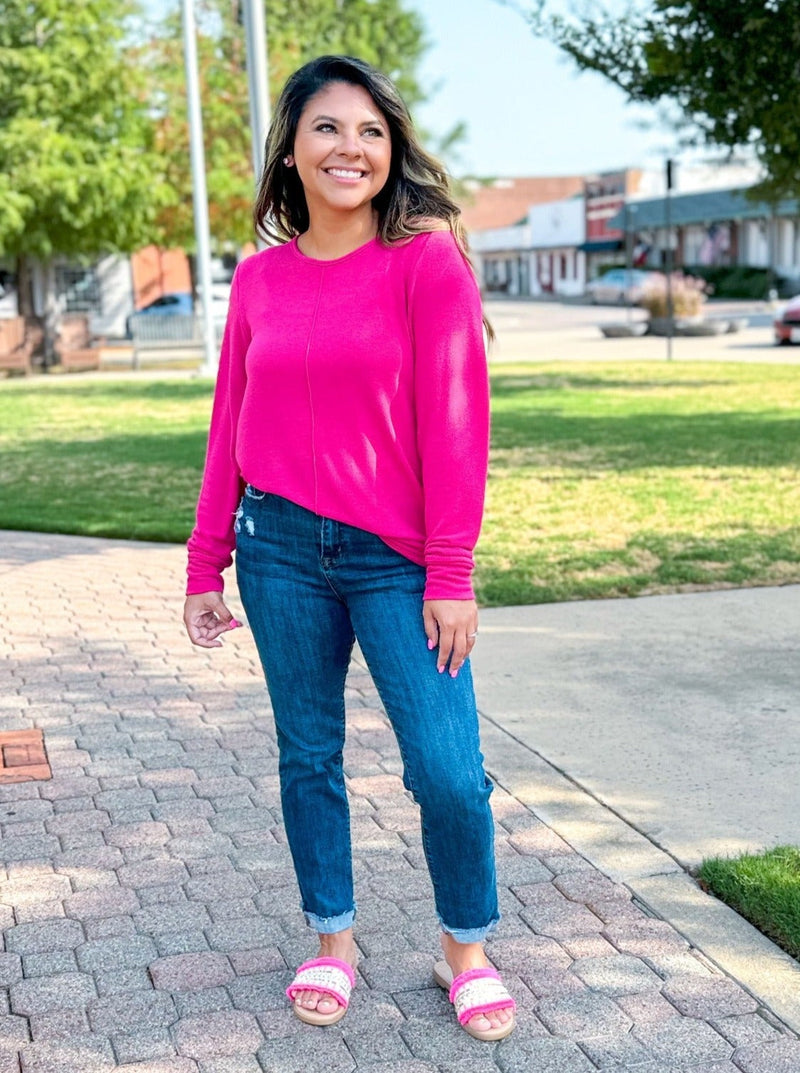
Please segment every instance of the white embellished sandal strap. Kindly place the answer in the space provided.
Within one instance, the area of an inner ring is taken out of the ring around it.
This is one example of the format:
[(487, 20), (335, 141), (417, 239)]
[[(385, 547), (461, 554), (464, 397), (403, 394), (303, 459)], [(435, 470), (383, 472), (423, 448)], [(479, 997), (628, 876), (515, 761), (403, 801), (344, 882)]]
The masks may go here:
[(497, 971), (489, 967), (469, 970), (455, 978), (450, 989), (450, 1000), (454, 1006), (459, 1023), (463, 1025), (476, 1015), (502, 1009), (516, 1010), (516, 1003), (503, 984)]
[(286, 994), (292, 1002), (300, 991), (311, 990), (334, 997), (344, 1008), (348, 1006), (352, 990), (355, 983), (355, 974), (351, 966), (344, 962), (334, 958), (319, 958), (306, 962), (300, 966), (291, 985), (287, 989)]

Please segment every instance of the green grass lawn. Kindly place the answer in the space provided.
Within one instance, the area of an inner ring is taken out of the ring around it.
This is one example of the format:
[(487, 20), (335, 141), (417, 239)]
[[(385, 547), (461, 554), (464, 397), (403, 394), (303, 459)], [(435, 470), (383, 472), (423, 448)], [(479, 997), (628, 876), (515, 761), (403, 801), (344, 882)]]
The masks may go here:
[(665, 364), (559, 366), (499, 367), (494, 377), (494, 449), (479, 576), (482, 598), (492, 604), (537, 602), (785, 582), (800, 580), (800, 370), (790, 366)]
[(699, 871), (698, 877), (702, 885), (742, 915), (796, 959), (800, 959), (800, 847), (781, 846), (757, 855), (743, 855), (734, 859), (718, 858), (705, 860)]
[[(483, 605), (500, 605), (800, 581), (800, 370), (790, 366), (754, 364), (538, 364), (493, 366), (493, 447), (486, 522), (478, 552), (477, 588)], [(211, 383), (203, 380), (109, 377), (59, 377), (0, 381), (0, 527), (167, 541), (185, 541), (192, 523), (211, 402)]]
[[(478, 552), (477, 587), (482, 604), (499, 605), (800, 581), (800, 370), (784, 364), (550, 364), (493, 366), (493, 446), (486, 521)], [(0, 381), (0, 527), (163, 541), (183, 542), (190, 532), (204, 454), (212, 388), (209, 380), (126, 378), (61, 377)], [(800, 956), (800, 850), (786, 847), (754, 859), (705, 862), (700, 880), (795, 956)]]

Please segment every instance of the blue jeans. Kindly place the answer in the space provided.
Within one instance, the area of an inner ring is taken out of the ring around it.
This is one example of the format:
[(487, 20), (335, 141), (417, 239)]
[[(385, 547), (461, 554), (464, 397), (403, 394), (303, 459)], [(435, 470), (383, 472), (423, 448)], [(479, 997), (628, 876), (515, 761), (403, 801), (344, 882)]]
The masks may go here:
[(436, 669), (437, 651), (428, 651), (422, 616), (425, 569), (401, 556), (373, 534), (315, 514), (283, 498), (247, 486), (236, 520), (236, 568), (240, 594), (266, 676), (277, 731), (283, 816), (307, 922), (321, 934), (350, 928), (355, 917), (349, 815), (342, 761), (345, 732), (344, 688), (353, 642), (357, 638), (397, 738), (404, 766), (404, 782), (420, 807), (423, 842), (441, 927), (462, 942), (480, 942), (498, 923), (493, 824), (489, 801), (492, 786), (484, 771), (469, 661), (454, 679)]

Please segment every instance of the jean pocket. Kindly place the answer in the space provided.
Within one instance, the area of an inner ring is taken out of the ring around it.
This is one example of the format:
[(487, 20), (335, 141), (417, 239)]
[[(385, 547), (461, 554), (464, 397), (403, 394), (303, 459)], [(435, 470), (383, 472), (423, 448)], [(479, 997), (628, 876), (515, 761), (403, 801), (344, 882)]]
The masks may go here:
[(256, 488), (250, 484), (246, 484), (244, 491), (244, 497), (248, 499), (260, 501), (266, 498), (267, 493)]

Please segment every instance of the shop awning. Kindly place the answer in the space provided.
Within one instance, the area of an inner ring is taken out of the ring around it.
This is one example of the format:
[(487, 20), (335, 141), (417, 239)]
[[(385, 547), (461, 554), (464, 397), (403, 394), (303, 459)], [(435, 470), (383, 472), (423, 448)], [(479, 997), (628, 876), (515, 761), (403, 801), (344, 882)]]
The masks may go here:
[(624, 243), (622, 239), (605, 239), (601, 240), (592, 240), (586, 241), (578, 246), (578, 250), (589, 253), (615, 251), (623, 248)]
[[(770, 216), (796, 216), (800, 210), (798, 200), (786, 200), (773, 207), (747, 197), (743, 189), (725, 189), (683, 194), (672, 194), (670, 212), (672, 227), (696, 224), (708, 226), (712, 222), (766, 218)], [(666, 206), (664, 197), (642, 200), (630, 200), (626, 214), (624, 207), (608, 222), (608, 226), (622, 229), (627, 228), (634, 232), (644, 229), (662, 228), (666, 226)]]

